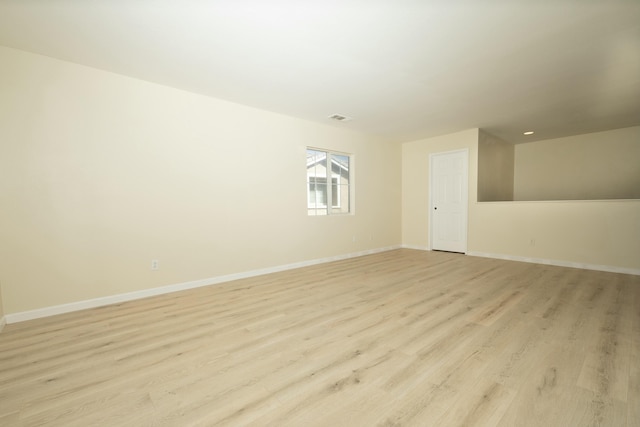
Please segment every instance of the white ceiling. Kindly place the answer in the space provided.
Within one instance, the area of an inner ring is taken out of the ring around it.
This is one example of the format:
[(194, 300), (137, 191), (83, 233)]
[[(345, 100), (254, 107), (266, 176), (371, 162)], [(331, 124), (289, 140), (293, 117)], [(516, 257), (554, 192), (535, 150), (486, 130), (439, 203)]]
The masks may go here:
[[(0, 0), (0, 44), (272, 111), (379, 135), (401, 142), (479, 127), (514, 143), (630, 126), (640, 125), (640, 0), (282, 0)], [(353, 121), (338, 123), (326, 118), (335, 113), (353, 117)], [(521, 134), (529, 129), (537, 132), (529, 138)]]

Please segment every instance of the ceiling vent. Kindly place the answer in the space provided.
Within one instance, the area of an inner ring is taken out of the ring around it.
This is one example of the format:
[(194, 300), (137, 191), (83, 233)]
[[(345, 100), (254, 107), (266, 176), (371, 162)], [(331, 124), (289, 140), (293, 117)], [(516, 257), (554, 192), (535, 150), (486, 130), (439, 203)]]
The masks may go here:
[(330, 119), (343, 122), (349, 121), (353, 120), (351, 119), (353, 118), (338, 114), (334, 114), (328, 117), (330, 118)]

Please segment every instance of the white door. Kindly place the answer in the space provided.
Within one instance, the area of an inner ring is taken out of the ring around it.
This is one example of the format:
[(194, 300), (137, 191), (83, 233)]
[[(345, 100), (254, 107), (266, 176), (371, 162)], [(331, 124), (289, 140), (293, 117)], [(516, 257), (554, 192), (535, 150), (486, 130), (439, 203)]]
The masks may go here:
[(430, 235), (431, 249), (455, 252), (465, 253), (467, 249), (468, 172), (468, 150), (462, 150), (430, 154)]

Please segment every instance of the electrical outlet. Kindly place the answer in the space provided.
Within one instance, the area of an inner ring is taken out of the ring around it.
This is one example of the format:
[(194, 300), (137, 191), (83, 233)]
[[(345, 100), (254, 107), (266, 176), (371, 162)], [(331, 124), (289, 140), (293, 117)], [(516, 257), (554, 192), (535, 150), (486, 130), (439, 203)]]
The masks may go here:
[(536, 239), (530, 239), (530, 246), (535, 246), (536, 241), (534, 240)]
[(151, 263), (151, 270), (158, 270), (159, 268), (159, 261), (157, 260), (152, 260)]

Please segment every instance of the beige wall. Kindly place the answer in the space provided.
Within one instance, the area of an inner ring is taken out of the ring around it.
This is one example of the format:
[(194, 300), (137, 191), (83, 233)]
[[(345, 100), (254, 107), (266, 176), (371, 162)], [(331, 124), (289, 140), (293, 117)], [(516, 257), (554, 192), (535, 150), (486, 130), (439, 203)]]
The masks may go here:
[(0, 282), (0, 330), (1, 330), (3, 326), (3, 322), (2, 320), (4, 317), (4, 307), (2, 297), (2, 286)]
[(515, 149), (515, 200), (583, 200), (606, 199), (640, 199), (640, 127), (631, 127), (616, 130), (580, 135), (517, 145)]
[(469, 194), (468, 253), (479, 254), (545, 260), (587, 266), (602, 266), (625, 270), (640, 270), (640, 200), (616, 201), (558, 201), (536, 202), (477, 202), (478, 129), (402, 144), (402, 191), (402, 231), (403, 243), (409, 247), (428, 248), (429, 153), (469, 148)]
[[(0, 48), (3, 77), (0, 81), (0, 277), (6, 314), (246, 271), (401, 244), (400, 146), (350, 131), (304, 121), (15, 50)], [(355, 215), (308, 218), (306, 208), (306, 145), (354, 154)], [(149, 270), (152, 258), (160, 261), (159, 271)]]
[[(433, 153), (469, 148), (469, 213), (470, 217), (477, 197), (477, 163), (478, 129), (472, 129), (466, 131), (402, 144), (402, 237), (404, 245), (417, 248), (429, 248), (429, 240), (428, 206), (429, 200), (429, 155)], [(469, 242), (472, 241), (471, 229), (469, 229)]]
[(478, 201), (506, 201), (513, 200), (514, 190), (514, 145), (490, 134), (482, 130), (479, 131), (478, 152)]
[(469, 228), (474, 230), (475, 241), (470, 245), (472, 252), (477, 252), (565, 262), (594, 266), (603, 266), (640, 271), (640, 201), (583, 201), (507, 202), (479, 203), (470, 219)]

